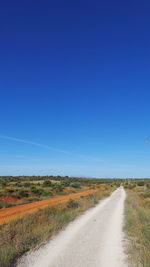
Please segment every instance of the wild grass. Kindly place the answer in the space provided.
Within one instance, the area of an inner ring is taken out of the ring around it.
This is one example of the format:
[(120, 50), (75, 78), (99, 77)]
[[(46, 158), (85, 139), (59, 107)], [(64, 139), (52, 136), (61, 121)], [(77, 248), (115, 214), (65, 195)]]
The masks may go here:
[(125, 206), (125, 224), (124, 229), (127, 236), (127, 253), (129, 257), (129, 266), (136, 267), (150, 267), (150, 209), (149, 200), (147, 197), (147, 192), (146, 194), (146, 198), (143, 198), (143, 194), (145, 194), (145, 188), (141, 189), (136, 188), (136, 190), (128, 190), (127, 192), (127, 196)]
[(13, 220), (6, 224), (0, 226), (0, 266), (2, 267), (15, 266), (16, 259), (20, 256), (25, 252), (36, 247), (42, 243), (42, 242), (47, 241), (50, 237), (56, 233), (77, 216), (90, 207), (94, 206), (99, 200), (109, 195), (113, 188), (110, 188), (105, 191), (99, 191), (96, 193), (88, 196), (84, 196), (79, 198), (75, 200), (69, 200), (69, 202), (53, 207), (49, 207), (42, 209), (30, 214), (26, 215), (15, 220)]

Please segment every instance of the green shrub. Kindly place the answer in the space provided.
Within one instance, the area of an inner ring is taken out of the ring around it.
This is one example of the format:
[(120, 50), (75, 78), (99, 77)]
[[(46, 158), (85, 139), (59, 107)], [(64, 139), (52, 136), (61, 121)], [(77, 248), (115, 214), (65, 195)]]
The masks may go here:
[(37, 187), (32, 187), (31, 190), (32, 194), (39, 195), (41, 195), (44, 191), (41, 189), (35, 188)]
[(31, 185), (31, 183), (29, 182), (27, 182), (25, 183), (24, 184), (25, 187), (30, 187)]
[(67, 208), (70, 208), (75, 209), (79, 207), (79, 203), (76, 201), (72, 199), (70, 199), (67, 204)]
[(46, 187), (51, 187), (52, 186), (52, 182), (49, 180), (47, 180), (43, 182), (43, 186)]
[(8, 184), (4, 181), (1, 183), (2, 187), (6, 187), (7, 185)]
[(55, 184), (53, 187), (53, 189), (56, 193), (61, 192), (63, 191), (64, 187), (60, 184)]
[(24, 190), (20, 190), (19, 192), (19, 196), (22, 197), (28, 197), (29, 196), (29, 192)]
[(70, 181), (63, 180), (62, 182), (61, 180), (61, 185), (65, 187), (71, 186), (70, 185)]
[(52, 192), (50, 191), (43, 191), (43, 193), (41, 194), (43, 197), (47, 196), (51, 196), (52, 194)]
[(137, 182), (137, 185), (140, 186), (144, 186), (144, 181), (141, 181)]
[(78, 182), (73, 182), (75, 183), (71, 183), (70, 186), (70, 187), (79, 188), (81, 187), (81, 184)]

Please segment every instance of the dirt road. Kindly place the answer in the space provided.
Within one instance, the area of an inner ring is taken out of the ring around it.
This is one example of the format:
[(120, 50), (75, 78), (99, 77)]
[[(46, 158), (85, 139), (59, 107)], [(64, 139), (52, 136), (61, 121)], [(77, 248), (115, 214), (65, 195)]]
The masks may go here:
[(95, 207), (89, 210), (68, 225), (65, 230), (61, 232), (51, 240), (47, 244), (36, 251), (27, 253), (27, 255), (22, 257), (17, 266), (20, 267), (86, 267), (124, 267), (128, 266), (124, 263), (123, 242), (122, 224), (123, 218), (123, 211), (125, 195), (124, 188), (120, 187), (109, 197), (101, 202)]
[(6, 223), (7, 222), (12, 219), (16, 218), (16, 217), (24, 215), (24, 214), (32, 212), (40, 208), (43, 208), (49, 205), (54, 205), (65, 202), (72, 198), (77, 198), (81, 196), (85, 196), (96, 192), (100, 190), (101, 189), (92, 189), (88, 190), (82, 191), (81, 192), (64, 195), (46, 199), (39, 201), (34, 202), (32, 203), (24, 204), (3, 209), (0, 210), (0, 224)]

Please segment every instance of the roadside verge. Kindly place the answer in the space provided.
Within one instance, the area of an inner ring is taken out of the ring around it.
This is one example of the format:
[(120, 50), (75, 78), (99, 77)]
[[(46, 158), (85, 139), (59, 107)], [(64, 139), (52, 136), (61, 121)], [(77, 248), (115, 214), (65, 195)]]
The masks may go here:
[(91, 194), (84, 196), (82, 194), (79, 198), (70, 200), (64, 203), (60, 203), (55, 206), (47, 206), (46, 208), (42, 208), (31, 213), (25, 215), (17, 219), (11, 221), (6, 224), (0, 226), (0, 266), (6, 267), (13, 266), (17, 258), (27, 251), (34, 248), (39, 245), (43, 242), (46, 241), (60, 230), (69, 222), (86, 210), (91, 207), (98, 203), (99, 200), (109, 196), (113, 189), (113, 187), (105, 191), (98, 191)]

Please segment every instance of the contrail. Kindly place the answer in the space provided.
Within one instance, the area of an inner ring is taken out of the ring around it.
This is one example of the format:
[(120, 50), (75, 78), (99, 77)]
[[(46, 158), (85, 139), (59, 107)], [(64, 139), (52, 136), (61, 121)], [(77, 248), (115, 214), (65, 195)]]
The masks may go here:
[(39, 143), (26, 140), (21, 139), (8, 136), (6, 136), (0, 135), (0, 139), (4, 139), (18, 142), (22, 143), (29, 144), (43, 148), (50, 150), (52, 150), (58, 152), (64, 153), (67, 154), (72, 155), (72, 153), (62, 150), (46, 145)]
[(35, 142), (22, 139), (8, 136), (0, 135), (0, 139), (3, 139), (17, 142), (21, 143), (28, 144), (36, 146), (47, 149), (53, 151), (66, 154), (72, 156), (74, 156), (82, 158), (86, 160), (92, 160), (96, 162), (102, 162), (104, 161), (98, 158), (84, 155), (72, 153), (71, 152), (59, 149), (46, 145), (39, 143)]

